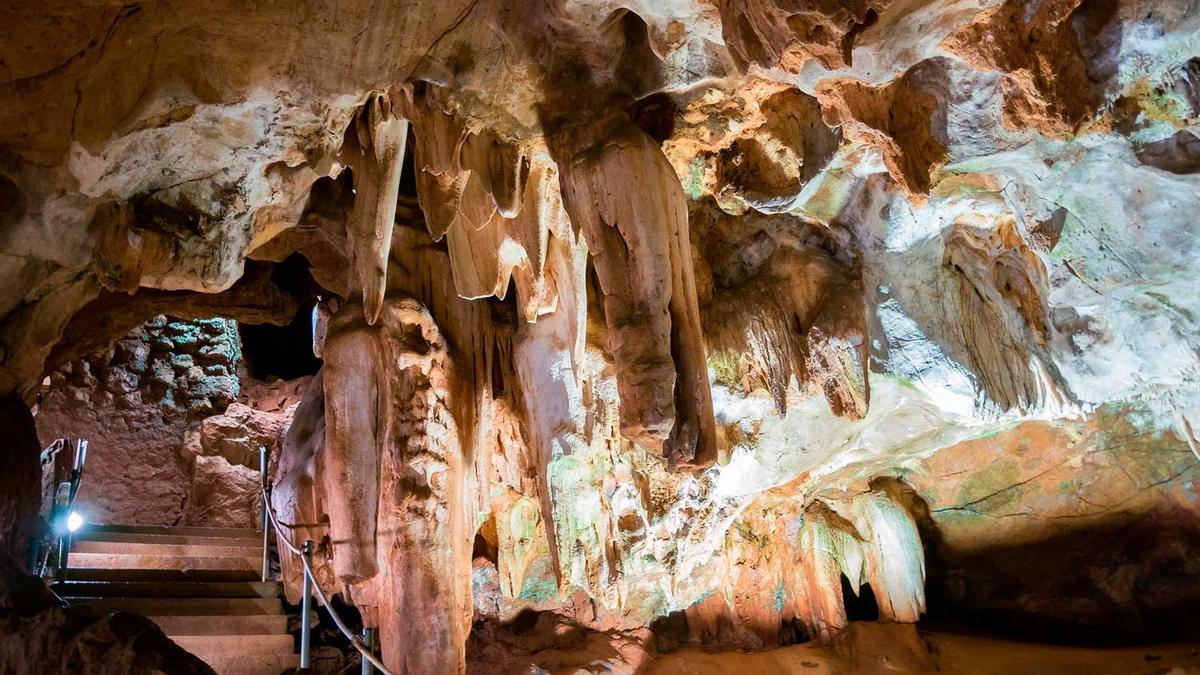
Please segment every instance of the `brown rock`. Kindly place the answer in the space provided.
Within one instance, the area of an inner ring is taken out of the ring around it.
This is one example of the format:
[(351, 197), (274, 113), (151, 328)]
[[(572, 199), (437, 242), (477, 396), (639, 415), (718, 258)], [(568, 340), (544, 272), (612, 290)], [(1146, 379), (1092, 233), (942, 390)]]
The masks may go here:
[(931, 185), (931, 172), (947, 159), (946, 148), (934, 130), (935, 116), (941, 105), (940, 92), (928, 83), (925, 71), (941, 68), (940, 61), (932, 60), (915, 66), (891, 84), (875, 86), (856, 80), (842, 78), (823, 80), (818, 87), (817, 94), (827, 124), (840, 126), (847, 140), (875, 146), (879, 149), (890, 174), (911, 195), (927, 193)]
[(200, 424), (198, 453), (207, 456), (221, 456), (229, 463), (257, 470), (259, 465), (259, 446), (265, 446), (271, 454), (277, 453), (291, 417), (285, 412), (274, 413), (258, 410), (236, 402), (229, 405), (224, 413), (204, 419)]
[(185, 651), (165, 636), (155, 624), (143, 617), (124, 612), (117, 612), (103, 616), (95, 609), (85, 606), (62, 607), (39, 579), (21, 572), (7, 555), (0, 557), (0, 659), (8, 673), (101, 673), (116, 672), (146, 674), (208, 675), (214, 673), (203, 661)]
[(41, 501), (38, 492), (41, 484), (38, 457), (41, 451), (34, 419), (26, 405), (14, 394), (0, 401), (0, 427), (8, 440), (5, 451), (4, 462), (7, 468), (0, 479), (0, 527), (5, 534), (0, 541), (0, 556), (6, 555), (17, 560), (25, 560), (31, 538), (35, 535), (36, 517)]
[(259, 471), (228, 462), (224, 456), (199, 456), (195, 458), (191, 480), (191, 491), (188, 496), (187, 507), (182, 519), (182, 524), (216, 527), (257, 528), (261, 519), (261, 479)]
[[(563, 170), (564, 202), (572, 220), (585, 234), (604, 296), (604, 309), (621, 391), (622, 434), (661, 453), (674, 464), (700, 469), (717, 460), (715, 433), (687, 229), (687, 212), (679, 183), (656, 145), (637, 128), (625, 128), (578, 156)], [(624, 188), (630, 185), (655, 186), (628, 193)]]
[(808, 3), (792, 3), (775, 0), (752, 0), (748, 2), (723, 0), (719, 3), (723, 35), (742, 71), (751, 63), (769, 68), (778, 66), (789, 72), (798, 72), (807, 59), (815, 59), (829, 69), (849, 65), (856, 35), (876, 21), (879, 13), (891, 4), (890, 0), (859, 0), (852, 2), (837, 2), (833, 0), (820, 0)]
[[(1004, 72), (1004, 123), (1011, 129), (1032, 128), (1049, 135), (1068, 135), (1076, 133), (1098, 112), (1104, 90), (1097, 73), (1091, 71), (1082, 51), (1087, 39), (1100, 39), (1106, 23), (1112, 22), (1119, 3), (1105, 0), (1083, 3), (1078, 0), (1057, 0), (1041, 4), (1030, 16), (1022, 2), (1007, 2), (981, 13), (975, 20), (952, 33), (943, 44), (945, 49), (957, 55), (979, 70), (998, 70)], [(1088, 45), (1089, 50), (1100, 51), (1097, 45)]]

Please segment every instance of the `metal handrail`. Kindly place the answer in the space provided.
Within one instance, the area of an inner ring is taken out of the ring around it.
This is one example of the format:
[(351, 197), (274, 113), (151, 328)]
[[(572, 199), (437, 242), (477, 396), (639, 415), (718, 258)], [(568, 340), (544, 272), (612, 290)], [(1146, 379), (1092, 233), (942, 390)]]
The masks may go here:
[(297, 548), (288, 538), (269, 503), (269, 489), (264, 487), (262, 491), (264, 511), (284, 548), (299, 558), (304, 568), (304, 586), (301, 646), (301, 668), (308, 667), (307, 659), (309, 632), (309, 604), (311, 595), (315, 594), (322, 605), (326, 607), (336, 626), (362, 656), (384, 675), (391, 675), (384, 665), (371, 651), (360, 636), (354, 635), (346, 626), (317, 582), (315, 574), (311, 568), (312, 540), (306, 540), (302, 548)]
[[(50, 517), (53, 540), (44, 539), (34, 565), (37, 576), (44, 577), (51, 550), (56, 548), (58, 552), (55, 574), (59, 581), (65, 581), (69, 562), (69, 553), (72, 545), (73, 535), (69, 528), (70, 517), (73, 512), (80, 487), (89, 444), (85, 438), (77, 438), (70, 472), (67, 480), (57, 484)], [(66, 438), (58, 438), (39, 454), (43, 472), (47, 463), (53, 459), (57, 462), (56, 455), (70, 447), (70, 440)]]

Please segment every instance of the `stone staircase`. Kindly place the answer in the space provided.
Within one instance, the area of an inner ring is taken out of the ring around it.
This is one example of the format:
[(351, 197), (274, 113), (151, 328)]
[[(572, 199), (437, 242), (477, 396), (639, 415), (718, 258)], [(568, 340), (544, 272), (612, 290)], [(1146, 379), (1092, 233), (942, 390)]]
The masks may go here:
[(126, 610), (149, 616), (176, 643), (204, 660), (220, 675), (276, 675), (299, 664), (276, 582), (261, 582), (261, 532), (249, 529), (108, 525), (92, 525), (75, 535), (67, 581), (55, 584), (54, 591), (73, 604), (90, 604), (105, 611)]

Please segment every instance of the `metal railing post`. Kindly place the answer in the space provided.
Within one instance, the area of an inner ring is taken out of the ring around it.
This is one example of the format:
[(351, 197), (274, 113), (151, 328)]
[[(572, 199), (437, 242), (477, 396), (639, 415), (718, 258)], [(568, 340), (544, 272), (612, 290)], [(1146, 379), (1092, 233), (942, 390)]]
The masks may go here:
[(59, 540), (59, 553), (57, 575), (58, 581), (66, 581), (69, 567), (69, 557), (73, 539), (71, 520), (73, 515), (75, 502), (80, 488), (89, 445), (87, 439), (79, 438), (76, 443), (71, 470), (69, 476), (69, 484), (66, 505), (60, 517), (62, 521), (55, 525), (61, 529)]
[(268, 581), (270, 576), (269, 545), (269, 535), (270, 531), (268, 510), (270, 507), (269, 502), (270, 488), (267, 470), (268, 460), (266, 445), (259, 445), (259, 460), (262, 489), (261, 521), (263, 533), (262, 544), (262, 573), (261, 578), (264, 582)]
[(69, 555), (72, 542), (70, 533), (65, 533), (58, 538), (58, 566), (56, 570), (56, 580), (60, 582), (67, 581), (69, 562)]
[(311, 632), (312, 588), (314, 581), (308, 571), (311, 567), (313, 546), (312, 540), (306, 540), (302, 549), (305, 564), (304, 569), (301, 626), (300, 669), (305, 670), (311, 668)]
[[(362, 641), (365, 648), (370, 654), (374, 655), (375, 651), (375, 629), (364, 627), (362, 631)], [(374, 672), (374, 667), (370, 660), (364, 657), (361, 662), (361, 675), (372, 675)]]
[(89, 444), (86, 439), (80, 438), (76, 442), (75, 454), (70, 479), (71, 483), (70, 504), (73, 506), (81, 484), (82, 476), (86, 460)]

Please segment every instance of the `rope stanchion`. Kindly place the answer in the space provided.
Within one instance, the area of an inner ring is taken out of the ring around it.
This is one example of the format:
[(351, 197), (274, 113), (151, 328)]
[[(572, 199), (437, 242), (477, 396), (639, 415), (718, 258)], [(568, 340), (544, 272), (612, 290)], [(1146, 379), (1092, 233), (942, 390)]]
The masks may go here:
[(372, 663), (378, 671), (384, 675), (392, 675), (383, 664), (364, 643), (362, 637), (354, 634), (349, 630), (336, 611), (329, 602), (327, 597), (321, 588), (311, 567), (308, 559), (303, 550), (294, 546), (279, 523), (273, 509), (267, 501), (269, 497), (265, 488), (263, 494), (264, 503), (268, 505), (265, 510), (269, 517), (270, 522), (278, 536), (277, 540), (282, 543), (287, 550), (300, 559), (305, 574), (311, 581), (311, 587), (320, 604), (326, 607), (335, 625), (351, 644), (364, 658)]
[(268, 451), (266, 445), (259, 445), (259, 462), (261, 482), (261, 489), (263, 493), (261, 508), (262, 540), (262, 560), (261, 579), (264, 583), (269, 580), (270, 576), (269, 538), (270, 530), (267, 525), (270, 489), (268, 473)]
[(312, 592), (315, 580), (309, 569), (308, 562), (311, 558), (313, 547), (312, 539), (306, 540), (302, 549), (303, 553), (302, 559), (305, 570), (302, 587), (301, 621), (300, 670), (305, 671), (311, 668), (312, 606)]

